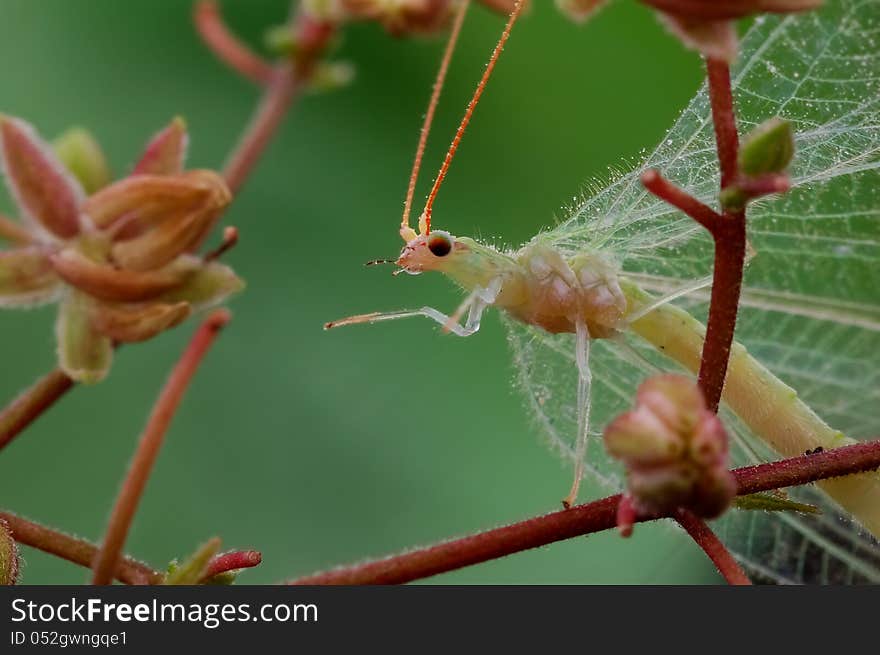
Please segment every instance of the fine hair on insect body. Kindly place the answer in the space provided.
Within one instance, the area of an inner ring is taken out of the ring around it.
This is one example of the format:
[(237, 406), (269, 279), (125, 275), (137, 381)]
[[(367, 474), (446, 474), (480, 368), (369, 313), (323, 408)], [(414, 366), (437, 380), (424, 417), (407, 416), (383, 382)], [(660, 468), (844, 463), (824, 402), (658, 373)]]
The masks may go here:
[[(504, 252), (470, 238), (457, 236), (432, 227), (433, 203), (474, 110), (523, 6), (517, 3), (454, 138), (419, 219), (418, 232), (410, 226), (409, 219), (415, 182), (440, 90), (468, 3), (460, 6), (438, 76), (417, 149), (400, 231), (405, 244), (394, 263), (400, 271), (413, 275), (438, 270), (466, 291), (465, 299), (450, 315), (428, 306), (417, 309), (363, 314), (327, 323), (326, 329), (423, 315), (441, 325), (444, 331), (463, 337), (477, 333), (484, 310), (491, 306), (501, 309), (511, 324), (541, 335), (573, 335), (573, 351), (568, 358), (577, 374), (576, 390), (571, 388), (577, 416), (570, 445), (563, 453), (573, 461), (574, 479), (563, 503), (568, 506), (576, 501), (591, 437), (590, 422), (594, 373), (591, 369), (591, 350), (596, 342), (609, 343), (631, 360), (640, 356), (627, 345), (630, 336), (682, 369), (697, 372), (706, 326), (674, 300), (698, 296), (712, 281), (705, 274), (687, 279), (655, 279), (641, 271), (625, 269), (619, 256), (619, 241), (626, 236), (625, 226), (616, 224), (619, 209), (613, 201), (608, 213), (594, 218), (577, 215), (553, 229), (541, 233), (515, 252)], [(797, 393), (740, 345), (734, 342), (723, 397), (726, 405), (768, 451), (791, 457), (816, 448), (831, 449), (854, 441), (826, 423)], [(817, 485), (874, 535), (880, 534), (880, 478), (875, 472), (823, 482)], [(785, 307), (780, 296), (747, 294), (743, 296), (743, 306), (824, 320), (833, 313), (830, 304), (807, 303), (795, 298)], [(656, 247), (648, 232), (633, 239), (633, 247)], [(840, 313), (834, 317), (839, 324), (847, 324), (848, 315)], [(685, 223), (679, 233), (691, 234), (695, 226)], [(815, 179), (827, 173), (822, 170), (812, 173)]]

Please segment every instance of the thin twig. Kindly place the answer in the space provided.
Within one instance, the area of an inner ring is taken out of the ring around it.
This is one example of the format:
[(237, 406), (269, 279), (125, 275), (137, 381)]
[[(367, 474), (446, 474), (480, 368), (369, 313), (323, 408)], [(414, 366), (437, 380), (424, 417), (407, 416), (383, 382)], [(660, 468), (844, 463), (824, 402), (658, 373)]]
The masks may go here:
[(687, 192), (668, 181), (660, 172), (654, 169), (649, 169), (642, 174), (641, 179), (642, 183), (649, 192), (673, 206), (677, 208), (707, 229), (710, 233), (714, 231), (721, 217), (717, 212), (698, 200)]
[[(399, 584), (421, 579), (563, 540), (615, 528), (617, 524), (616, 517), (620, 494), (510, 525), (384, 559), (341, 568), (300, 578), (291, 584)], [(733, 470), (738, 486), (738, 495), (747, 495), (880, 468), (880, 440), (809, 455)], [(665, 517), (635, 516), (636, 523)]]
[(738, 169), (737, 162), (739, 145), (733, 101), (729, 65), (724, 61), (708, 57), (706, 61), (709, 94), (716, 137), (716, 144), (721, 172), (721, 188), (724, 189), (735, 181)]
[[(682, 211), (708, 230), (713, 238), (715, 249), (712, 287), (708, 320), (698, 376), (698, 382), (711, 411), (717, 411), (721, 399), (736, 326), (747, 244), (745, 209), (729, 210), (719, 214), (683, 190), (670, 183), (658, 171), (650, 170), (643, 173), (642, 182), (649, 191)], [(722, 190), (735, 181), (738, 175), (737, 160), (739, 145), (733, 101), (729, 68), (725, 62), (710, 58), (707, 61), (708, 86), (720, 168)]]
[(688, 510), (680, 509), (675, 516), (676, 521), (683, 527), (695, 542), (702, 549), (715, 565), (718, 570), (728, 583), (732, 585), (751, 585), (749, 578), (731, 554), (703, 520)]
[(145, 428), (126, 477), (114, 506), (103, 543), (93, 563), (93, 585), (110, 583), (140, 499), (170, 423), (195, 372), (218, 333), (231, 319), (227, 310), (221, 309), (215, 311), (202, 323), (175, 367), (158, 398)]
[(222, 241), (218, 246), (211, 251), (205, 254), (203, 258), (205, 262), (216, 261), (237, 244), (239, 239), (239, 233), (237, 228), (233, 226), (228, 226), (224, 228)]
[(292, 63), (285, 63), (273, 71), (271, 80), (254, 114), (241, 138), (229, 157), (223, 171), (224, 177), (233, 194), (237, 194), (246, 179), (274, 135), (302, 86), (302, 82), (295, 73)]
[(237, 193), (276, 132), (296, 97), (308, 81), (316, 63), (335, 34), (336, 26), (330, 23), (318, 22), (303, 12), (299, 12), (292, 22), (291, 29), (296, 32), (298, 47), (295, 57), (274, 67), (267, 87), (252, 118), (228, 159), (224, 169), (224, 176), (233, 194)]
[[(85, 567), (90, 567), (98, 550), (97, 546), (87, 541), (44, 526), (8, 512), (0, 512), (0, 517), (8, 523), (17, 542), (37, 549)], [(115, 579), (128, 584), (138, 585), (143, 584), (158, 584), (162, 581), (163, 575), (145, 564), (129, 557), (121, 557), (113, 575)]]
[[(708, 408), (717, 412), (723, 390), (737, 319), (747, 243), (745, 209), (724, 212), (711, 231), (715, 245), (713, 280), (706, 334), (703, 346), (698, 382), (705, 396)], [(735, 182), (738, 174), (737, 160), (739, 145), (729, 67), (726, 62), (710, 58), (706, 62), (708, 84), (721, 176), (721, 190)]]
[(194, 11), (194, 23), (199, 34), (205, 43), (219, 59), (244, 77), (260, 85), (268, 84), (272, 80), (273, 66), (241, 42), (228, 28), (223, 19), (217, 2), (213, 0), (203, 0), (195, 4)]
[(0, 413), (0, 449), (4, 448), (22, 431), (73, 387), (74, 381), (60, 370), (56, 369), (41, 378), (32, 386), (23, 392), (11, 402)]
[(713, 232), (715, 251), (712, 287), (707, 325), (698, 378), (698, 383), (706, 398), (707, 407), (712, 411), (717, 411), (722, 394), (736, 326), (747, 245), (745, 217), (745, 210), (725, 213)]

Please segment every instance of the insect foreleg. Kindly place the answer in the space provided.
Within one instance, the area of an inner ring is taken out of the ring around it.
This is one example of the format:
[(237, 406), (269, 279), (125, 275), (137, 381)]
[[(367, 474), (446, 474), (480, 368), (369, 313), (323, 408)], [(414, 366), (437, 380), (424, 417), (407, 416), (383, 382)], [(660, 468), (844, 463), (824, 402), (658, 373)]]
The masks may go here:
[(589, 434), (589, 420), (591, 405), (591, 385), (592, 377), (589, 364), (590, 342), (590, 336), (586, 323), (579, 318), (576, 322), (576, 363), (578, 371), (577, 407), (578, 411), (576, 444), (574, 450), (575, 462), (574, 477), (571, 489), (567, 497), (563, 501), (563, 505), (567, 508), (573, 505), (576, 501), (580, 485), (584, 472), (584, 464)]
[[(444, 326), (444, 331), (449, 332), (451, 331), (459, 336), (468, 336), (479, 330), (482, 314), (484, 310), (495, 302), (501, 289), (502, 282), (501, 278), (495, 278), (485, 287), (479, 287), (475, 288), (448, 319)], [(466, 310), (469, 314), (464, 327), (458, 325)], [(454, 328), (458, 327), (468, 334), (462, 334)]]

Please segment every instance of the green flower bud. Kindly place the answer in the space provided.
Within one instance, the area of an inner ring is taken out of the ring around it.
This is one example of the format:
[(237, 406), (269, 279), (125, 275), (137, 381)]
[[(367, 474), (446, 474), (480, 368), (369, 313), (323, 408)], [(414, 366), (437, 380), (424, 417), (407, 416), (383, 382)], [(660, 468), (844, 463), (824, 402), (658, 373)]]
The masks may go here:
[(87, 194), (92, 194), (107, 185), (111, 180), (111, 174), (104, 154), (99, 144), (92, 134), (84, 128), (75, 127), (66, 131), (54, 141), (52, 145), (57, 156), (65, 166), (80, 182)]
[(790, 122), (777, 117), (768, 120), (755, 128), (744, 137), (739, 154), (739, 166), (742, 173), (748, 176), (755, 176), (783, 172), (789, 165), (793, 157), (795, 149), (793, 129)]

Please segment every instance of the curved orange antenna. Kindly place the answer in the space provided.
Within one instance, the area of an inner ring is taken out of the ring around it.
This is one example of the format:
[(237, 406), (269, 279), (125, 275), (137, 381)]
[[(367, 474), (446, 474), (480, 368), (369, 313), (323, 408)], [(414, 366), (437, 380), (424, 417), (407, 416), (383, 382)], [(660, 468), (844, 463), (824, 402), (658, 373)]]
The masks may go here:
[(434, 84), (432, 93), (422, 127), (407, 191), (400, 231), (402, 238), (407, 242), (416, 236), (409, 224), (413, 198), (420, 169), (432, 123), (450, 64), (470, 2), (470, 0), (462, 0), (455, 16), (452, 28)]
[(494, 50), (472, 99), (468, 105), (464, 116), (449, 149), (429, 195), (425, 207), (419, 220), (420, 234), (426, 234), (430, 232), (430, 228), (432, 208), (440, 186), (447, 175), (449, 167), (477, 105), (515, 23), (522, 11), (524, 4), (524, 0), (517, 0), (513, 10), (502, 34)]

